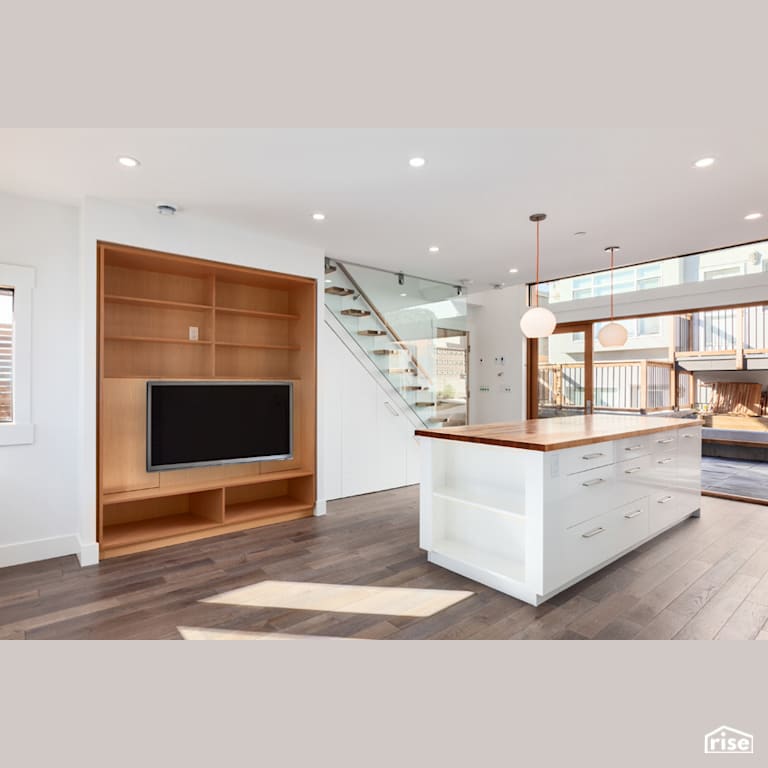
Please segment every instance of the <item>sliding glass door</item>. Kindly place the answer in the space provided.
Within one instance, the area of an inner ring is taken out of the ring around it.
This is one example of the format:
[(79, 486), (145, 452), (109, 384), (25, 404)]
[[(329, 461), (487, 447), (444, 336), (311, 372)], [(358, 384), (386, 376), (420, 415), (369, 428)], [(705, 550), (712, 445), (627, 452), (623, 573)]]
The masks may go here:
[(557, 328), (551, 337), (530, 341), (529, 353), (530, 379), (535, 397), (529, 397), (529, 418), (545, 418), (580, 415), (591, 412), (593, 399), (592, 394), (593, 378), (592, 355), (593, 341), (591, 324), (580, 324)]

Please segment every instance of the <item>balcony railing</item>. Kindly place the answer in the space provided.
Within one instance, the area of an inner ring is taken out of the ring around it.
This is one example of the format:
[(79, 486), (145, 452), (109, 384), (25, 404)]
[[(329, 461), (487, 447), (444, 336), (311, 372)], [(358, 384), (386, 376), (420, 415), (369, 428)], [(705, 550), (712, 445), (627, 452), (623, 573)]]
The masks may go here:
[[(669, 410), (675, 406), (674, 363), (638, 360), (615, 362), (597, 362), (593, 367), (594, 411), (645, 412)], [(539, 363), (538, 402), (542, 408), (578, 409), (584, 407), (584, 363)]]
[(730, 355), (768, 354), (768, 305), (708, 311), (678, 316), (676, 328), (676, 356), (680, 358), (713, 355)]

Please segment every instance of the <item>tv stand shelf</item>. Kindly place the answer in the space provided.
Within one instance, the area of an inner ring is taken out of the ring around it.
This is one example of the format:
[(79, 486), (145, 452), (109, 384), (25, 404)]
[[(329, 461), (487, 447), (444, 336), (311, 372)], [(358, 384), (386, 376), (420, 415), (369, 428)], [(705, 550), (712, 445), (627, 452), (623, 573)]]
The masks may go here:
[[(316, 491), (316, 331), (317, 283), (315, 279), (271, 272), (108, 243), (99, 243), (98, 430), (98, 504), (97, 531), (102, 559), (313, 515)], [(151, 380), (180, 381), (293, 381), (293, 456), (288, 459), (150, 472), (146, 468), (146, 382)], [(199, 340), (189, 340), (195, 328)]]

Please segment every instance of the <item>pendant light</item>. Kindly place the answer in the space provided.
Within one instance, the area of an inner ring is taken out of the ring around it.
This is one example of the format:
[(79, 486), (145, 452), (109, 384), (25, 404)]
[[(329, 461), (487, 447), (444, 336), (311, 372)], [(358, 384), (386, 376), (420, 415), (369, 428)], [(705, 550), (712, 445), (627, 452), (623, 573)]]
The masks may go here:
[(620, 249), (618, 246), (611, 246), (604, 249), (610, 252), (611, 256), (610, 271), (610, 318), (611, 322), (604, 326), (598, 333), (598, 340), (603, 347), (621, 347), (626, 343), (628, 336), (627, 329), (622, 325), (614, 321), (614, 261), (615, 251)]
[(539, 273), (540, 239), (539, 234), (540, 222), (546, 219), (546, 214), (539, 213), (529, 216), (530, 220), (536, 224), (536, 279), (533, 299), (534, 305), (525, 312), (520, 321), (520, 327), (524, 335), (528, 338), (539, 338), (551, 336), (556, 325), (555, 315), (547, 308), (539, 306)]

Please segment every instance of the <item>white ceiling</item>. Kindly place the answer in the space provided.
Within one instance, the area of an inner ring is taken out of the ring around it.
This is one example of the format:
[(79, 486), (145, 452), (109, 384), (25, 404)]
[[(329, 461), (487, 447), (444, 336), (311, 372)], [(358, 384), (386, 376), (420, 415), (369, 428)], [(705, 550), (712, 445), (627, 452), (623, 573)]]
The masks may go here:
[[(201, 214), (318, 246), (338, 258), (448, 281), (472, 278), (474, 290), (498, 282), (521, 282), (533, 279), (534, 229), (527, 216), (540, 211), (549, 214), (542, 226), (542, 278), (551, 278), (606, 266), (605, 245), (620, 244), (617, 263), (629, 263), (768, 238), (768, 161), (763, 123), (744, 119), (725, 129), (700, 124), (692, 130), (663, 126), (654, 132), (618, 126), (594, 130), (552, 129), (0, 129), (0, 189), (8, 192), (74, 203), (87, 195), (147, 207), (166, 200), (181, 207), (179, 215)], [(115, 162), (119, 154), (133, 155), (142, 162), (138, 169), (125, 169)], [(709, 154), (718, 158), (713, 168), (693, 169), (692, 161)], [(410, 168), (408, 158), (423, 155), (428, 163), (421, 169)], [(742, 218), (751, 211), (763, 211), (765, 218), (749, 222)], [(318, 210), (327, 214), (324, 223), (313, 222), (311, 213)], [(441, 247), (437, 255), (427, 252), (433, 243)], [(521, 270), (512, 277), (509, 267)]]

